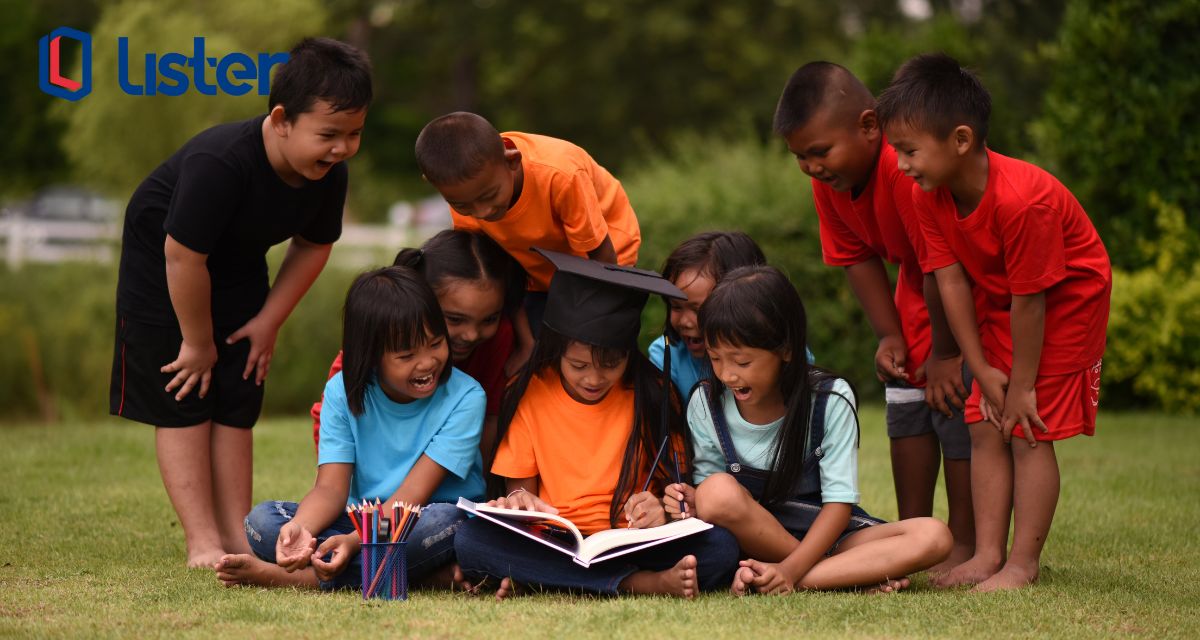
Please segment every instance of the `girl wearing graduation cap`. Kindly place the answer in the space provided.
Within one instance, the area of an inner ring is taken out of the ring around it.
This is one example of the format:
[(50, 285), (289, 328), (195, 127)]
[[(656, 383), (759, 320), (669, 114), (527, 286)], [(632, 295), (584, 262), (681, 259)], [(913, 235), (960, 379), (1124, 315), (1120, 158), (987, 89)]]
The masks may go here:
[[(680, 298), (685, 296), (678, 289), (653, 272), (606, 264), (554, 252), (537, 250), (558, 268), (551, 281), (542, 329), (529, 362), (506, 395), (499, 419), (500, 441), (491, 472), (506, 478), (507, 495), (489, 504), (555, 513), (573, 522), (585, 535), (620, 526), (650, 527), (666, 523), (666, 514), (657, 496), (670, 481), (669, 464), (652, 466), (664, 438), (682, 455), (685, 469), (690, 465), (690, 440), (680, 412), (679, 394), (637, 348), (641, 311), (650, 293)], [(691, 598), (699, 591), (725, 587), (736, 566), (738, 547), (730, 533), (719, 527), (585, 568), (531, 540), (475, 518), (461, 525), (455, 537), (456, 553), (464, 574), (501, 579), (498, 598), (512, 594), (515, 584), (614, 595), (620, 593), (657, 593)]]

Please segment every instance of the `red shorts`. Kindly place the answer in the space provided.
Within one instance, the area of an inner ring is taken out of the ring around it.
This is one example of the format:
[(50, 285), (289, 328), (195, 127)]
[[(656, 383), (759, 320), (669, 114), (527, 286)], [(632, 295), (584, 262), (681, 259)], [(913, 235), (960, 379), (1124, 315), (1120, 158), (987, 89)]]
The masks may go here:
[[(1094, 365), (1075, 373), (1050, 376), (1039, 376), (1035, 383), (1038, 415), (1049, 430), (1046, 434), (1035, 428), (1034, 433), (1035, 440), (1042, 441), (1061, 440), (1081, 434), (1094, 436), (1099, 397), (1102, 360), (1098, 360)], [(973, 383), (965, 409), (965, 423), (970, 424), (982, 422), (983, 418), (979, 408), (981, 389), (977, 381)], [(1012, 433), (1014, 439), (1025, 437), (1021, 426), (1017, 424)]]

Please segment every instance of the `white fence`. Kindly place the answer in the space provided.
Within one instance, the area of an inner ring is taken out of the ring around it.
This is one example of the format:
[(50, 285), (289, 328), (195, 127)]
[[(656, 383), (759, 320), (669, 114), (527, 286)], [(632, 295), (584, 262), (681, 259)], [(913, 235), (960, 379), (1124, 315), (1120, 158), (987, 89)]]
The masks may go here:
[[(11, 215), (0, 216), (0, 242), (3, 246), (5, 262), (9, 269), (18, 269), (27, 263), (50, 263), (68, 261), (111, 263), (118, 256), (122, 224), (115, 222), (71, 221), (32, 219)], [(398, 225), (376, 225), (344, 224), (340, 240), (335, 245), (331, 260), (341, 266), (360, 268), (390, 262), (396, 251), (419, 242), (423, 233)]]

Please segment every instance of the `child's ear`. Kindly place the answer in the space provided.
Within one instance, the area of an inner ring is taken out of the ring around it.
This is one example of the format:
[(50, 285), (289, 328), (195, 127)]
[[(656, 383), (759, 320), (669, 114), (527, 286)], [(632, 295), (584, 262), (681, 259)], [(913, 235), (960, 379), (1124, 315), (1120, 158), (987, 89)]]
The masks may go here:
[(858, 125), (861, 131), (871, 140), (879, 136), (881, 132), (879, 125), (877, 116), (874, 109), (868, 109), (861, 112), (858, 118)]
[(504, 159), (507, 166), (510, 170), (514, 171), (520, 168), (521, 164), (521, 153), (518, 149), (510, 147), (506, 147), (504, 153)]
[(975, 134), (972, 128), (966, 125), (958, 125), (951, 134), (957, 155), (965, 155), (973, 149), (975, 140)]
[(276, 104), (269, 112), (269, 116), (271, 126), (278, 135), (286, 138), (290, 130), (291, 121), (289, 122), (285, 108), (280, 104)]
[(792, 358), (792, 352), (789, 346), (781, 355), (781, 358), (784, 363), (790, 363)]

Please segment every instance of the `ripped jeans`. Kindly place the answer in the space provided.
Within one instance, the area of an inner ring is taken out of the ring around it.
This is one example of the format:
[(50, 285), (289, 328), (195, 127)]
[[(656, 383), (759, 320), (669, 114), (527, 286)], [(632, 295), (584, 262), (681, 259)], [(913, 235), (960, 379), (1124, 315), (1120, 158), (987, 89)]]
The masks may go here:
[[(407, 551), (408, 579), (410, 583), (427, 575), (454, 559), (454, 534), (458, 527), (466, 518), (466, 513), (450, 503), (434, 503), (426, 506), (408, 538)], [(246, 517), (244, 523), (248, 542), (255, 555), (266, 562), (274, 563), (277, 538), (283, 525), (293, 518), (298, 506), (296, 502), (266, 501), (256, 506)], [(361, 585), (361, 555), (356, 555), (347, 564), (344, 570), (330, 581), (320, 581), (322, 590), (334, 590), (346, 588), (358, 589)], [(319, 544), (329, 537), (354, 532), (354, 526), (347, 515), (342, 514), (329, 528), (315, 535)]]

